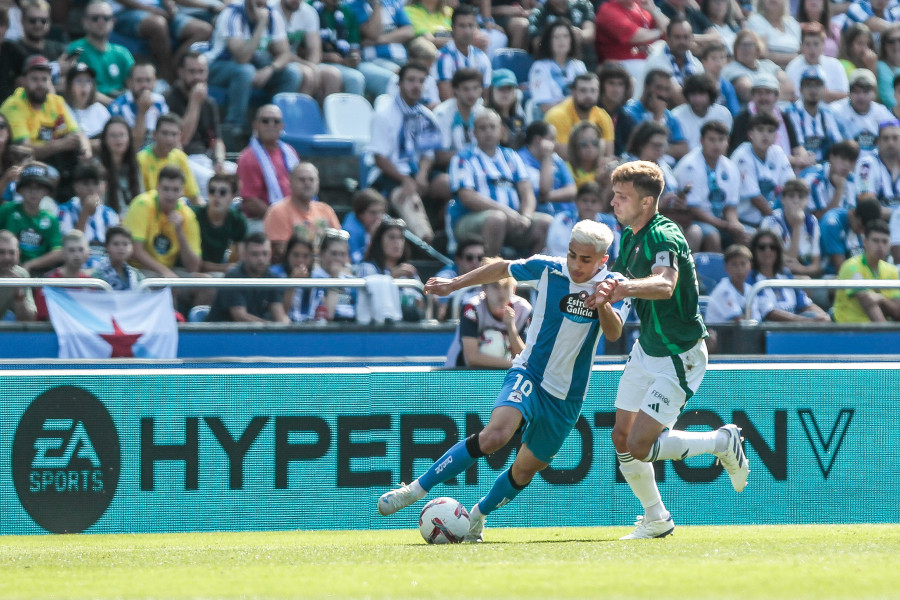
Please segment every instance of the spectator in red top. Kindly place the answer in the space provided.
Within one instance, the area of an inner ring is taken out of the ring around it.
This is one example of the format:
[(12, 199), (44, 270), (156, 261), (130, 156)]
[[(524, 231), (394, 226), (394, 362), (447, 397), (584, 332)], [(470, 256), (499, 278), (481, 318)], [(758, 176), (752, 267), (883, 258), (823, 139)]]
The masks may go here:
[(651, 0), (609, 0), (600, 6), (595, 19), (596, 30), (595, 37), (595, 48), (599, 62), (613, 60), (621, 62), (636, 81), (643, 77), (643, 72), (648, 46), (663, 37), (669, 20)]

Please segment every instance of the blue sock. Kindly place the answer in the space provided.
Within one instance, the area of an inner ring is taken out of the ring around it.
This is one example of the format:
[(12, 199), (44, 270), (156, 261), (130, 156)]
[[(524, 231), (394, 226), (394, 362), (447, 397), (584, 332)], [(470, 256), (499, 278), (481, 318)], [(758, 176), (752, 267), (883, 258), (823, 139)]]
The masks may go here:
[(513, 481), (510, 468), (505, 471), (498, 476), (488, 494), (478, 502), (478, 507), (480, 512), (485, 515), (513, 500), (526, 486), (517, 484)]
[(425, 491), (429, 491), (436, 485), (444, 482), (462, 473), (470, 466), (475, 463), (478, 457), (473, 457), (467, 447), (467, 440), (462, 440), (454, 445), (421, 476), (417, 480)]

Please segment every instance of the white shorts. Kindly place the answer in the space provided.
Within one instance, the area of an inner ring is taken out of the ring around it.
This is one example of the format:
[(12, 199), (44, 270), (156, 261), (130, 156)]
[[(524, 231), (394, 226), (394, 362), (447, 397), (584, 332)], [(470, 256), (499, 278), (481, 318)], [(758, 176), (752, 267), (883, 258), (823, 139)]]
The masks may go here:
[(639, 340), (634, 344), (619, 383), (615, 404), (615, 408), (631, 412), (643, 411), (663, 425), (671, 429), (677, 420), (686, 402), (698, 389), (704, 376), (708, 360), (706, 341), (701, 339), (694, 347), (678, 355), (665, 357), (648, 356), (643, 350)]

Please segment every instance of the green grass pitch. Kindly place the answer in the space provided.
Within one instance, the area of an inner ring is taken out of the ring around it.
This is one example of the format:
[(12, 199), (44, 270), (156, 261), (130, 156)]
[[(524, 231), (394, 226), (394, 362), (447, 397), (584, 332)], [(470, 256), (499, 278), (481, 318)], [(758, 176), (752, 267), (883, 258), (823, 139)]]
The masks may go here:
[(773, 598), (777, 599), (900, 598), (900, 525), (874, 525), (678, 527), (673, 536), (663, 540), (617, 541), (629, 528), (567, 528), (487, 529), (482, 545), (427, 546), (416, 529), (387, 531), (205, 533), (142, 535), (0, 536), (0, 598), (175, 598), (495, 598), (714, 599)]

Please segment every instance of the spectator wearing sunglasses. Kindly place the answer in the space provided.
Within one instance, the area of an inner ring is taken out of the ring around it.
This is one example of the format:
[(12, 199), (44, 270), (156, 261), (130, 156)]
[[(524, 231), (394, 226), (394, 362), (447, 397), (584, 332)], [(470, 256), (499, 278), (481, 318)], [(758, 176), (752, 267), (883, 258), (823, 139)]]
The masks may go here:
[(126, 47), (108, 41), (113, 28), (114, 20), (112, 8), (106, 0), (90, 0), (83, 14), (82, 21), (85, 37), (71, 42), (66, 49), (66, 56), (61, 59), (64, 63), (71, 57), (89, 66), (96, 74), (97, 100), (107, 106), (119, 95), (125, 91), (127, 77), (136, 60)]
[[(459, 241), (454, 256), (454, 264), (443, 268), (435, 276), (450, 279), (457, 276), (464, 274), (480, 266), (485, 257), (483, 241), (479, 238), (473, 237)], [(477, 286), (467, 289), (458, 291), (446, 296), (429, 295), (426, 298), (435, 305), (433, 312), (438, 321), (444, 322), (453, 315), (452, 307), (457, 304), (461, 306), (467, 303), (470, 298), (478, 294), (480, 290)]]
[[(58, 62), (64, 51), (64, 46), (61, 42), (47, 38), (50, 31), (50, 4), (45, 0), (27, 0), (21, 3), (23, 35), (22, 39), (17, 42), (24, 56), (40, 55), (45, 57), (51, 64), (53, 81), (57, 84), (60, 80), (61, 70), (62, 65)], [(73, 65), (70, 63), (65, 63), (65, 69)]]
[(214, 174), (209, 183), (209, 202), (204, 206), (193, 206), (200, 230), (201, 238), (201, 254), (202, 258), (201, 271), (207, 273), (224, 273), (236, 262), (241, 260), (244, 241), (248, 234), (248, 226), (246, 218), (235, 206), (236, 201), (240, 200), (237, 195), (239, 187), (237, 177), (233, 175), (223, 174)]

